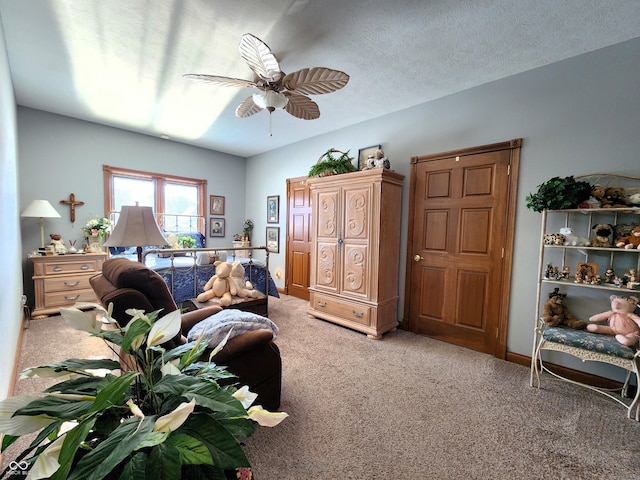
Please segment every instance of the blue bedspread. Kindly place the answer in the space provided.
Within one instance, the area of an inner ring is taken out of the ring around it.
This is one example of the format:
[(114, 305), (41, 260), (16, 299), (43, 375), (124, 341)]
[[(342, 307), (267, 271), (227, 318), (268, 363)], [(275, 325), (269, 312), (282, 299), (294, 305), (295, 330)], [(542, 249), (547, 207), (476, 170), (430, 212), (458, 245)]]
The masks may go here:
[[(204, 291), (204, 286), (215, 273), (215, 266), (211, 264), (201, 265), (195, 264), (193, 257), (189, 256), (173, 258), (173, 268), (171, 258), (161, 258), (153, 254), (144, 256), (144, 261), (147, 266), (157, 272), (166, 282), (177, 304), (193, 298)], [(236, 258), (245, 267), (245, 280), (250, 280), (255, 289), (274, 297), (279, 298), (277, 288), (263, 262), (251, 259)]]

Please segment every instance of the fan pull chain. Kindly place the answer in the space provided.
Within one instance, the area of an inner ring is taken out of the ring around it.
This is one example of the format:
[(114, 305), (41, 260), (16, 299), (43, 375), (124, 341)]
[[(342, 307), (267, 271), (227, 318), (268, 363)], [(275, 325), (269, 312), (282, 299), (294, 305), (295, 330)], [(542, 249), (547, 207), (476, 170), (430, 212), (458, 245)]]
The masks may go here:
[(272, 137), (272, 113), (270, 110), (269, 115), (269, 137)]

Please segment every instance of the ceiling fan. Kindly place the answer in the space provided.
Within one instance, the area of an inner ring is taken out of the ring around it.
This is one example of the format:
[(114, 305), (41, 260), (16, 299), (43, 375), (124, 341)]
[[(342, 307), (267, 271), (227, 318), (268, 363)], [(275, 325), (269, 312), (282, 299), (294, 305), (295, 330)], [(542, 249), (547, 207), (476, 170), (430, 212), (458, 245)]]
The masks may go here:
[(262, 91), (251, 95), (238, 106), (235, 113), (239, 118), (246, 118), (264, 109), (268, 110), (271, 114), (276, 108), (282, 108), (290, 114), (298, 118), (306, 120), (317, 119), (320, 115), (319, 106), (306, 95), (312, 95), (330, 93), (340, 89), (346, 85), (350, 76), (343, 72), (322, 67), (306, 68), (287, 74), (283, 73), (275, 56), (267, 45), (254, 35), (247, 33), (242, 36), (239, 46), (240, 55), (247, 63), (255, 75), (253, 81), (214, 75), (198, 74), (184, 74), (185, 78), (221, 86), (236, 87), (255, 87)]

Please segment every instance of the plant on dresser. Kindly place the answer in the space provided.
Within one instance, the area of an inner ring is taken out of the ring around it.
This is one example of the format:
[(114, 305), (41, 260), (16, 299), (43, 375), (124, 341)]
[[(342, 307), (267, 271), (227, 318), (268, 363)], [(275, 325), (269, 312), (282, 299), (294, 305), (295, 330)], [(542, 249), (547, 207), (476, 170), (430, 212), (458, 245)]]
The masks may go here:
[(103, 264), (107, 256), (105, 253), (89, 253), (83, 254), (39, 256), (30, 256), (34, 269), (33, 277), (35, 296), (35, 306), (32, 313), (34, 317), (50, 315), (59, 313), (59, 308), (70, 306), (77, 302), (96, 302), (97, 298), (89, 282), (89, 278), (101, 272)]
[(311, 242), (310, 303), (308, 314), (366, 333), (369, 337), (379, 339), (382, 334), (397, 327), (400, 224), (400, 211), (403, 176), (384, 168), (308, 179), (311, 194), (313, 238)]

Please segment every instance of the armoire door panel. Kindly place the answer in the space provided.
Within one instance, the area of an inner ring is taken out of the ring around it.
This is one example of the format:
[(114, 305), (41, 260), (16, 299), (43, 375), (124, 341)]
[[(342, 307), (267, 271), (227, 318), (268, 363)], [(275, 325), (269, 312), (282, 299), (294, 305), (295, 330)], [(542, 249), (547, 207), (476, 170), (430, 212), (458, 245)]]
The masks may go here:
[(343, 239), (348, 240), (358, 239), (365, 240), (369, 237), (369, 230), (371, 211), (371, 189), (368, 185), (367, 187), (351, 188), (346, 188), (344, 192), (344, 202), (345, 206), (344, 213), (344, 220)]
[(339, 233), (338, 226), (339, 190), (333, 190), (335, 191), (323, 192), (319, 192), (317, 196), (318, 207), (317, 212), (317, 230), (316, 234), (318, 238), (323, 238), (330, 237), (337, 238)]
[(317, 247), (317, 257), (314, 284), (325, 289), (338, 290), (338, 258), (337, 243), (330, 243), (318, 242)]
[(367, 297), (369, 293), (368, 285), (369, 283), (368, 261), (369, 255), (367, 245), (345, 245), (344, 249), (344, 260), (342, 290), (344, 294), (354, 294), (360, 296)]

